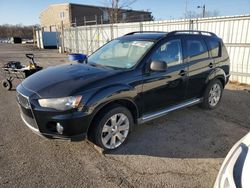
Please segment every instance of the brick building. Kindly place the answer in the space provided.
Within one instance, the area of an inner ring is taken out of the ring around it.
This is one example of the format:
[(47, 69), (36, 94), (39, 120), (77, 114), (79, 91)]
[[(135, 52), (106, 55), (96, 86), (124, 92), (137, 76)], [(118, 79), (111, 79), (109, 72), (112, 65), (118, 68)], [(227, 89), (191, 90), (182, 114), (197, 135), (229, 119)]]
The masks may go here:
[[(86, 5), (67, 3), (57, 4), (49, 5), (49, 7), (41, 12), (40, 17), (40, 21), (41, 27), (46, 31), (54, 31), (61, 27), (62, 21), (64, 26), (64, 27), (99, 24), (106, 24), (110, 23), (110, 18), (109, 13), (112, 9), (105, 7)], [(141, 11), (125, 9), (120, 9), (118, 15), (118, 22), (128, 22), (151, 21), (153, 18), (151, 12), (145, 11)]]

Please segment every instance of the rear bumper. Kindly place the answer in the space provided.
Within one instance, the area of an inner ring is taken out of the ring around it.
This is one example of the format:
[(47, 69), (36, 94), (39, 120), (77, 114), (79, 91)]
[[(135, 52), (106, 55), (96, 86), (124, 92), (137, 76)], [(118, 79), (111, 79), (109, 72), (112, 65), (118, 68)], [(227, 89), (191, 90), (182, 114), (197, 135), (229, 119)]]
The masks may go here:
[[(91, 115), (83, 111), (72, 110), (63, 112), (51, 109), (43, 108), (38, 104), (36, 94), (32, 93), (28, 93), (31, 91), (26, 91), (22, 86), (18, 86), (17, 91), (17, 99), (20, 109), (20, 114), (23, 121), (29, 129), (36, 134), (44, 137), (49, 138), (62, 139), (75, 141), (82, 140), (86, 138), (88, 128), (90, 124)], [(59, 123), (63, 128), (63, 132), (58, 132), (56, 127)]]
[(229, 79), (231, 75), (229, 74), (227, 76), (226, 74), (225, 86), (229, 81)]

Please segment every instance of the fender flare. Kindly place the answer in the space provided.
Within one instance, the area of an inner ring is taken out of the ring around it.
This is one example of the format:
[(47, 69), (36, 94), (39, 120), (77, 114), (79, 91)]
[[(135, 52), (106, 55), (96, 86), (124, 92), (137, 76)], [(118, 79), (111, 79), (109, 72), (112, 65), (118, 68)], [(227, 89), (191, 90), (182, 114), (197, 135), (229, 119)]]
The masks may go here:
[(226, 82), (226, 75), (223, 69), (219, 68), (215, 68), (214, 71), (211, 72), (207, 78), (205, 82), (206, 87), (209, 83), (210, 82), (215, 79), (218, 78), (224, 82), (222, 83), (223, 85), (224, 86)]
[(88, 113), (95, 115), (102, 107), (109, 103), (113, 102), (117, 100), (126, 100), (132, 102), (135, 106), (137, 110), (138, 113), (139, 112), (137, 103), (133, 100), (137, 95), (137, 93), (136, 89), (128, 85), (124, 84), (116, 84), (107, 87), (98, 89), (97, 91), (92, 94), (86, 102), (86, 105), (88, 109)]

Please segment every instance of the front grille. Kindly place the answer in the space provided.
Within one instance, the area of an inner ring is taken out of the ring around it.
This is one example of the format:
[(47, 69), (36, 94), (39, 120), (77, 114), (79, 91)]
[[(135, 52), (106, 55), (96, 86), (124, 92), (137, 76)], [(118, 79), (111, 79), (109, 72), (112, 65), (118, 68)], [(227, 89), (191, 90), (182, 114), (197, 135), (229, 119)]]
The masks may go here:
[(17, 93), (17, 100), (19, 104), (23, 107), (27, 109), (30, 109), (30, 106), (28, 97), (26, 97), (19, 93)]
[(29, 112), (25, 112), (27, 111), (26, 109), (22, 109), (22, 107), (20, 107), (21, 109), (20, 108), (21, 114), (21, 115), (23, 119), (25, 122), (26, 123), (30, 125), (28, 126), (31, 126), (35, 128), (36, 129), (38, 129), (38, 127), (34, 118), (33, 117), (32, 113), (29, 109)]

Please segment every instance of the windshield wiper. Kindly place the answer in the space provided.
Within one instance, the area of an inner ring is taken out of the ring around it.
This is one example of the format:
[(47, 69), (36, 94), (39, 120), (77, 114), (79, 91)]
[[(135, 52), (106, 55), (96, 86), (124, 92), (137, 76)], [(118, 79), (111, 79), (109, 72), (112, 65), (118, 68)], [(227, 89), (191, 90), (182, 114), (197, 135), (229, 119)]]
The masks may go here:
[(95, 63), (88, 63), (88, 65), (95, 67), (103, 67), (105, 66)]
[(87, 63), (91, 66), (96, 67), (101, 67), (115, 70), (119, 70), (123, 68), (116, 67), (105, 65), (103, 65), (95, 63)]

